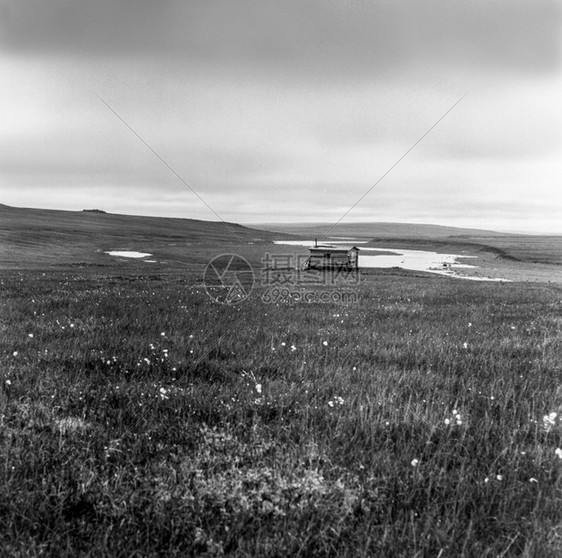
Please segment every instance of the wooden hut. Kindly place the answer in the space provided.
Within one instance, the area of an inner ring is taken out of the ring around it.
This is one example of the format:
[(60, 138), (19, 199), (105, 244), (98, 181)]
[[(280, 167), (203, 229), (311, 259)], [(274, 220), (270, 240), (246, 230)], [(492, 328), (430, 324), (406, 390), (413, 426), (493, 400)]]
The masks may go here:
[(310, 255), (306, 262), (306, 269), (358, 269), (358, 257), (359, 249), (355, 246), (347, 246), (319, 245), (316, 241), (314, 246), (310, 248)]

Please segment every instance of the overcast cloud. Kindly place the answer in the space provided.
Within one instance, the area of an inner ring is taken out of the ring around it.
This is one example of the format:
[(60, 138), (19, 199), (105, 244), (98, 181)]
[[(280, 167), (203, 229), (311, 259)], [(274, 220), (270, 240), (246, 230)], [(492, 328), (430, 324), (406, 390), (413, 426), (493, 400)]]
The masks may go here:
[(97, 207), (116, 212), (216, 219), (215, 215), (172, 175), (96, 96), (101, 96), (227, 220), (243, 222), (336, 220), (463, 94), (467, 96), (345, 220), (409, 221), (515, 230), (562, 232), (561, 156), (561, 3), (557, 1), (477, 0), (394, 1), (310, 0), (20, 0), (0, 3), (1, 35), (0, 76), (0, 202), (14, 205), (74, 209)]

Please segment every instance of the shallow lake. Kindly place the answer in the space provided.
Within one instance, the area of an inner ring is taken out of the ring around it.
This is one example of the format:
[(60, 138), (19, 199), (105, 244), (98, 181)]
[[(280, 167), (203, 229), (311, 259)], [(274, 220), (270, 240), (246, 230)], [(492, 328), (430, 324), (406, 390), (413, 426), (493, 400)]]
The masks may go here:
[[(359, 268), (389, 268), (396, 267), (409, 270), (429, 272), (456, 278), (481, 281), (507, 281), (500, 278), (478, 277), (459, 274), (457, 270), (468, 269), (477, 269), (478, 266), (460, 262), (459, 259), (476, 259), (476, 256), (457, 254), (446, 254), (428, 251), (397, 248), (382, 248), (360, 247), (359, 258)], [(314, 246), (314, 241), (302, 240), (304, 241), (275, 241), (276, 244), (309, 247)], [(359, 241), (351, 239), (347, 241), (331, 241), (325, 245), (345, 244), (350, 245), (364, 244), (369, 241)]]
[(111, 255), (112, 256), (130, 258), (135, 258), (137, 259), (142, 258), (153, 255), (149, 253), (144, 253), (136, 251), (108, 251), (104, 253)]

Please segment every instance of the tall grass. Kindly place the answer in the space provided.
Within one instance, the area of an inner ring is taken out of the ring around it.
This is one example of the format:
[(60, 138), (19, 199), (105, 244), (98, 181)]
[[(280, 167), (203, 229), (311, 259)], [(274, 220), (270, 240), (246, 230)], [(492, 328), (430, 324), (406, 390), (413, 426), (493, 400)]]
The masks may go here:
[(171, 278), (116, 278), (6, 274), (1, 280), (0, 364), (2, 373), (0, 449), (0, 546), (6, 555), (232, 556), (562, 556), (562, 460), (554, 451), (562, 445), (559, 414), (547, 425), (542, 417), (562, 410), (562, 293), (559, 288), (536, 285), (499, 285), (435, 278), (368, 276), (359, 287), (360, 302), (346, 305), (325, 304), (265, 305), (256, 296), (237, 306), (214, 305), (201, 287)]

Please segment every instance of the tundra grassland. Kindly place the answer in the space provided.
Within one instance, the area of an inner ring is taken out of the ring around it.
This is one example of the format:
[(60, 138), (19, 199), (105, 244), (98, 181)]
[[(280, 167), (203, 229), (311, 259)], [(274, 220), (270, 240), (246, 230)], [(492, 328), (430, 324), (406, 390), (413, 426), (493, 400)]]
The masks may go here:
[(0, 430), (0, 549), (5, 556), (387, 556), (422, 557), (562, 556), (562, 452), (555, 451), (562, 446), (562, 290), (559, 285), (482, 283), (381, 271), (365, 275), (357, 289), (359, 301), (342, 304), (264, 304), (257, 291), (247, 300), (231, 307), (212, 302), (198, 279), (150, 276), (112, 277), (85, 273), (3, 272), (0, 306), (1, 425)]

